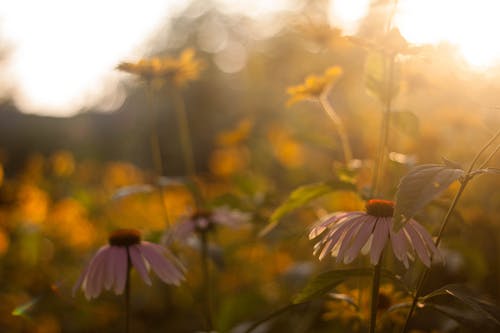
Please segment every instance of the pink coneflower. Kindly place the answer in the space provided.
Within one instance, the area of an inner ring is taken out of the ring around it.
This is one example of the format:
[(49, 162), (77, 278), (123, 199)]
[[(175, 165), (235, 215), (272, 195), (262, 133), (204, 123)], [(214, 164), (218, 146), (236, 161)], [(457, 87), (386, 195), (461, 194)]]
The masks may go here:
[(244, 226), (249, 220), (249, 214), (237, 210), (233, 210), (226, 207), (219, 207), (212, 210), (200, 210), (195, 212), (189, 216), (182, 218), (174, 229), (172, 237), (183, 240), (187, 238), (195, 233), (206, 233), (215, 230), (218, 225), (225, 226), (232, 228), (238, 228)]
[(314, 255), (318, 255), (321, 261), (328, 253), (347, 264), (352, 262), (358, 255), (360, 251), (369, 253), (371, 263), (375, 265), (379, 262), (381, 254), (390, 238), (395, 257), (404, 263), (405, 267), (409, 266), (408, 259), (414, 260), (414, 252), (426, 266), (430, 266), (432, 258), (439, 254), (429, 233), (415, 220), (411, 219), (396, 233), (392, 230), (394, 202), (385, 200), (369, 200), (366, 205), (366, 212), (338, 212), (329, 215), (317, 222), (312, 228), (308, 237), (312, 239), (322, 235), (321, 239), (314, 247)]
[(167, 249), (159, 245), (140, 240), (141, 236), (139, 230), (121, 229), (112, 233), (109, 238), (109, 244), (100, 248), (91, 260), (84, 270), (73, 288), (73, 295), (81, 287), (88, 299), (97, 297), (103, 289), (109, 290), (113, 288), (116, 295), (123, 293), (128, 277), (128, 272), (132, 266), (138, 271), (141, 277), (146, 284), (151, 285), (151, 281), (148, 273), (150, 267), (161, 280), (168, 284), (178, 285), (184, 279), (183, 274), (184, 268)]

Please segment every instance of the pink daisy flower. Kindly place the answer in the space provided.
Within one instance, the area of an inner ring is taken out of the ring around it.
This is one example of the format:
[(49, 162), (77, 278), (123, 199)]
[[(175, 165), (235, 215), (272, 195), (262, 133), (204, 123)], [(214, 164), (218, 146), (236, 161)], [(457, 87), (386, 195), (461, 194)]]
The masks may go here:
[(321, 240), (314, 245), (314, 255), (318, 255), (320, 260), (330, 253), (338, 262), (342, 261), (347, 264), (352, 262), (360, 252), (370, 255), (370, 260), (373, 265), (378, 264), (383, 250), (390, 239), (395, 257), (408, 268), (409, 260), (414, 260), (415, 253), (424, 264), (429, 268), (432, 258), (440, 255), (429, 233), (415, 220), (411, 219), (396, 233), (392, 230), (394, 202), (385, 200), (369, 200), (366, 205), (366, 212), (339, 212), (328, 215), (316, 223), (312, 228), (309, 234), (309, 240), (321, 236)]
[(145, 283), (151, 286), (151, 281), (149, 275), (149, 268), (151, 268), (161, 280), (168, 284), (179, 285), (184, 278), (183, 273), (184, 268), (167, 249), (159, 245), (144, 241), (141, 241), (140, 231), (128, 229), (121, 229), (112, 233), (109, 238), (109, 245), (102, 246), (93, 257), (80, 276), (73, 288), (73, 296), (80, 287), (84, 292), (87, 299), (95, 298), (100, 294), (103, 289), (109, 290), (113, 288), (116, 295), (123, 293), (128, 276), (128, 272), (132, 266), (136, 269)]
[(212, 210), (199, 210), (192, 214), (181, 219), (175, 228), (171, 237), (182, 240), (187, 238), (195, 233), (204, 233), (214, 231), (218, 225), (225, 226), (232, 228), (238, 228), (243, 226), (248, 222), (250, 218), (249, 214), (237, 210), (233, 210), (226, 207), (219, 207)]

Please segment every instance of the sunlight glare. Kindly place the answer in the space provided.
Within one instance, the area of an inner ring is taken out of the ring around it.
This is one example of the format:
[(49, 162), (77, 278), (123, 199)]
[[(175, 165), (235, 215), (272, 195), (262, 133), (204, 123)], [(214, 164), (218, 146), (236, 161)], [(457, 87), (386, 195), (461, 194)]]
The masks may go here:
[(333, 26), (337, 27), (341, 27), (345, 34), (354, 34), (358, 28), (360, 21), (364, 18), (368, 11), (370, 0), (331, 0), (329, 4), (329, 9), (328, 13), (330, 22)]
[[(500, 59), (500, 44), (496, 42), (496, 32), (500, 30), (500, 21), (498, 17), (500, 10), (500, 1), (494, 0), (465, 0), (461, 1), (451, 0), (441, 0), (437, 1), (431, 0), (399, 0), (393, 26), (398, 26), (403, 36), (412, 44), (437, 44), (445, 42), (456, 46), (466, 61), (475, 68), (484, 69), (498, 63)], [(367, 14), (370, 4), (369, 0), (354, 1), (350, 0), (330, 0), (329, 9), (330, 25), (342, 28), (344, 34), (355, 34), (363, 17)]]
[(120, 75), (114, 71), (115, 65), (127, 57), (142, 55), (137, 52), (144, 52), (143, 45), (146, 38), (154, 32), (170, 13), (184, 5), (188, 0), (150, 0), (146, 4), (138, 0), (113, 0), (101, 1), (97, 0), (77, 1), (51, 0), (42, 1), (24, 0), (4, 0), (0, 6), (0, 17), (2, 36), (12, 49), (7, 60), (7, 75), (12, 78), (10, 84), (16, 105), (24, 111), (49, 115), (66, 116), (73, 114), (84, 108), (103, 101), (104, 105), (96, 105), (99, 109), (116, 108), (122, 98), (115, 98)]
[(500, 21), (497, 17), (500, 13), (500, 2), (495, 0), (484, 0), (466, 1), (444, 0), (437, 1), (429, 0), (414, 1), (410, 0), (401, 0), (399, 6), (395, 21), (403, 36), (413, 43), (437, 43), (445, 41), (455, 45), (459, 48), (465, 59), (473, 66), (484, 67), (493, 65), (500, 59), (500, 44), (496, 42), (496, 34), (500, 29)]

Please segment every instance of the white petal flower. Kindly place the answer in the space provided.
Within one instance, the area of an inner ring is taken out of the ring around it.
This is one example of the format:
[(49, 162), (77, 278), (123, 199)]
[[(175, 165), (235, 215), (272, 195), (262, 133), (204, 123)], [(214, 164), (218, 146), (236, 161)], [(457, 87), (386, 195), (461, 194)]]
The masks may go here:
[[(161, 280), (168, 284), (179, 285), (184, 278), (184, 268), (167, 249), (159, 245), (140, 240), (140, 234), (137, 230), (121, 229), (112, 233), (109, 239), (109, 245), (102, 246), (94, 256), (81, 274), (73, 289), (73, 296), (80, 287), (83, 290), (87, 299), (95, 298), (104, 290), (114, 290), (115, 294), (122, 294), (125, 288), (128, 271), (132, 266), (136, 269), (144, 282), (149, 285), (152, 283), (149, 274), (149, 268), (151, 268)], [(130, 262), (131, 267), (127, 267)]]
[(312, 227), (309, 233), (309, 239), (320, 237), (320, 241), (315, 244), (313, 254), (318, 256), (320, 260), (329, 254), (337, 258), (338, 262), (342, 261), (347, 264), (353, 261), (363, 249), (367, 248), (371, 263), (375, 265), (379, 263), (382, 252), (390, 239), (395, 257), (408, 267), (409, 261), (414, 259), (414, 253), (429, 268), (432, 258), (438, 257), (439, 253), (431, 237), (425, 229), (412, 218), (396, 233), (392, 230), (394, 202), (385, 200), (370, 200), (367, 204), (367, 212), (340, 212), (331, 214), (323, 218)]

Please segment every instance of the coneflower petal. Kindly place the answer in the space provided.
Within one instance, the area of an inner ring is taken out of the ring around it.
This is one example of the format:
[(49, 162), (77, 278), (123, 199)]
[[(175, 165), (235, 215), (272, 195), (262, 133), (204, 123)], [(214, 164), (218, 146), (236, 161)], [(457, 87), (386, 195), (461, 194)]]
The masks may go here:
[(374, 227), (375, 221), (367, 216), (364, 220), (355, 240), (353, 242), (351, 246), (347, 251), (344, 257), (344, 263), (348, 264), (352, 262), (356, 258), (359, 253), (361, 249), (366, 243), (372, 233)]
[(430, 267), (430, 255), (427, 250), (424, 242), (420, 236), (418, 232), (416, 232), (412, 225), (407, 223), (406, 223), (404, 227), (403, 228), (407, 233), (414, 247), (415, 251), (422, 262), (428, 267)]
[(106, 273), (104, 279), (104, 288), (109, 291), (112, 287), (115, 280), (115, 275), (114, 268), (117, 255), (117, 248), (113, 246), (112, 245), (109, 249), (108, 259), (107, 260)]
[[(354, 222), (353, 219), (349, 219), (344, 222), (342, 226), (338, 228), (334, 231), (325, 235), (321, 242), (326, 241), (328, 242), (323, 249), (321, 259), (323, 258), (325, 254), (333, 250), (338, 243), (342, 242), (345, 236), (347, 230), (348, 230), (354, 226)], [(332, 253), (333, 257), (337, 255)]]
[(419, 234), (423, 240), (429, 252), (430, 253), (431, 253), (433, 257), (438, 257), (441, 255), (436, 247), (434, 242), (431, 236), (424, 227), (412, 219), (411, 219), (407, 222), (413, 226), (413, 227)]
[(140, 245), (134, 245), (129, 247), (129, 251), (131, 262), (134, 267), (138, 272), (143, 280), (147, 285), (151, 285), (152, 283), (149, 277), (147, 268), (144, 262), (144, 260), (139, 249)]
[(373, 236), (372, 245), (370, 251), (370, 262), (374, 265), (378, 264), (382, 250), (383, 250), (386, 244), (389, 233), (390, 224), (392, 219), (390, 218), (386, 218), (380, 217), (375, 223), (375, 227), (373, 232)]
[(352, 243), (352, 239), (356, 237), (356, 235), (361, 227), (363, 221), (363, 217), (360, 217), (352, 219), (352, 227), (347, 230), (343, 239), (340, 246), (337, 257), (337, 262), (339, 262), (343, 260), (344, 255), (345, 251), (350, 247), (348, 246)]
[(168, 261), (158, 248), (155, 247), (152, 243), (142, 242), (140, 248), (141, 253), (144, 257), (150, 264), (152, 269), (159, 278), (166, 283), (178, 285), (183, 278), (183, 274), (172, 263)]
[(87, 273), (86, 278), (83, 284), (83, 287), (86, 298), (89, 299), (96, 297), (99, 295), (101, 287), (98, 284), (98, 276), (101, 271), (101, 264), (107, 256), (109, 248), (109, 246), (105, 246), (101, 247), (90, 263), (88, 272)]
[(114, 291), (116, 295), (122, 294), (125, 288), (127, 273), (128, 260), (127, 255), (127, 249), (124, 247), (115, 247), (117, 251), (115, 257), (115, 267), (114, 271), (115, 275), (115, 286)]

